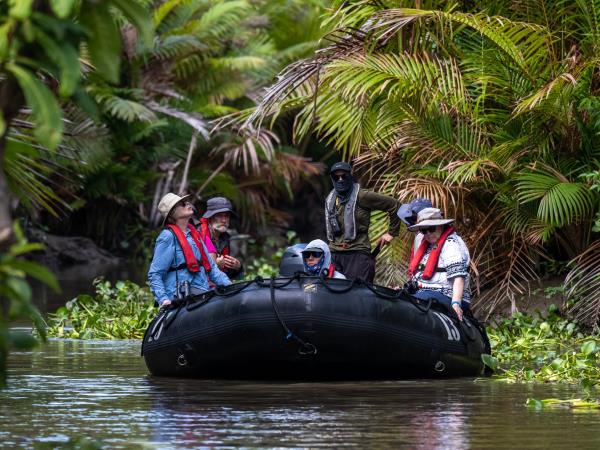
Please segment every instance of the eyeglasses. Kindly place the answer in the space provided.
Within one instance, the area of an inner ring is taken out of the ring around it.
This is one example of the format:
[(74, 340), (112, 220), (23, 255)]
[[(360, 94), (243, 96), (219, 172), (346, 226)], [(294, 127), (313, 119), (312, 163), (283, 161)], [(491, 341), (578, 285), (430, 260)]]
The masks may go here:
[(431, 226), (424, 228), (420, 228), (419, 230), (422, 234), (426, 234), (435, 232), (437, 230), (437, 226)]
[(323, 254), (323, 252), (317, 251), (304, 251), (306, 252), (302, 252), (303, 258), (306, 259), (311, 258), (309, 257), (321, 258)]
[(344, 173), (342, 174), (337, 174), (339, 175), (331, 174), (331, 178), (335, 181), (342, 181), (347, 179), (348, 175)]

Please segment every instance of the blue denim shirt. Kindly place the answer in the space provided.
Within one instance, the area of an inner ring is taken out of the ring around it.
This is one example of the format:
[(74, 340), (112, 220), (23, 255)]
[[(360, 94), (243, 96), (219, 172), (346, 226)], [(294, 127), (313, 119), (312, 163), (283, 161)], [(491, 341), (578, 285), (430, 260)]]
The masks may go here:
[[(169, 268), (178, 266), (186, 262), (183, 252), (172, 231), (164, 229), (159, 235), (156, 241), (153, 257), (148, 273), (148, 280), (152, 293), (160, 306), (165, 300), (174, 300), (176, 288), (176, 278), (179, 282), (188, 281), (191, 287), (204, 291), (210, 290), (208, 278), (216, 285), (230, 285), (231, 281), (224, 273), (220, 271), (204, 246), (204, 250), (210, 262), (211, 268), (207, 275), (202, 265), (199, 272), (190, 272), (186, 268), (175, 271), (168, 272)], [(189, 230), (185, 230), (185, 235), (197, 259), (200, 260), (200, 253)]]

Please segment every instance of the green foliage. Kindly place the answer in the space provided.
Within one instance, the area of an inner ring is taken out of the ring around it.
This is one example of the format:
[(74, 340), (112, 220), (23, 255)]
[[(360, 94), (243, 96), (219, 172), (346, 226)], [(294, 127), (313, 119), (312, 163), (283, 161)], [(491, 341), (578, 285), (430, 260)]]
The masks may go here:
[[(289, 111), (295, 112), (295, 138), (314, 133), (333, 146), (365, 176), (365, 183), (407, 202), (416, 197), (428, 197), (450, 217), (456, 217), (460, 233), (470, 247), (475, 267), (473, 285), (489, 289), (473, 303), (489, 315), (495, 308), (528, 291), (543, 256), (573, 262), (596, 240), (594, 222), (600, 203), (591, 176), (584, 182), (582, 176), (598, 170), (600, 121), (596, 88), (600, 79), (595, 68), (600, 52), (592, 37), (597, 36), (597, 9), (592, 2), (534, 2), (458, 2), (432, 1), (416, 4), (402, 0), (394, 2), (335, 2), (325, 21), (334, 31), (324, 37), (328, 45), (309, 58), (288, 65), (246, 122), (256, 124)], [(397, 285), (400, 275), (386, 268), (379, 278)], [(374, 219), (374, 228), (380, 228), (384, 215)]]
[(14, 224), (14, 231), (18, 241), (10, 247), (6, 253), (0, 251), (0, 387), (4, 386), (6, 379), (6, 366), (8, 355), (10, 349), (29, 349), (36, 346), (39, 342), (30, 333), (19, 331), (10, 330), (9, 325), (12, 320), (25, 318), (31, 320), (40, 338), (44, 340), (46, 336), (45, 326), (42, 318), (32, 301), (32, 292), (26, 277), (32, 277), (47, 285), (56, 291), (60, 290), (57, 280), (49, 270), (41, 265), (22, 258), (29, 253), (44, 248), (41, 244), (28, 243), (17, 222)]
[(81, 295), (71, 300), (67, 304), (48, 316), (48, 335), (54, 337), (84, 339), (141, 339), (146, 329), (156, 314), (153, 296), (147, 288), (142, 288), (129, 281), (118, 281), (113, 287), (110, 282), (97, 278), (94, 282), (96, 292), (95, 296)]
[(585, 387), (600, 384), (600, 334), (589, 334), (580, 328), (577, 323), (558, 316), (556, 307), (550, 307), (546, 317), (517, 313), (512, 318), (503, 320), (488, 329), (493, 355), (482, 355), (483, 362), (495, 371), (498, 379), (514, 382), (552, 382), (579, 383)]
[(538, 411), (545, 409), (555, 409), (559, 408), (564, 409), (592, 409), (590, 410), (600, 409), (600, 402), (596, 400), (591, 401), (578, 398), (563, 400), (554, 398), (542, 399), (540, 400), (532, 398), (528, 398), (525, 405), (530, 409)]
[(35, 447), (36, 450), (53, 450), (59, 448), (63, 450), (100, 450), (107, 447), (106, 443), (87, 437), (70, 437), (67, 441), (61, 440), (54, 440), (46, 438), (43, 442), (36, 442)]
[(287, 245), (279, 239), (271, 237), (267, 238), (265, 243), (261, 245), (255, 251), (255, 256), (251, 257), (249, 262), (245, 266), (245, 280), (251, 280), (258, 276), (268, 278), (279, 273), (279, 265), (284, 252), (287, 247), (298, 243), (297, 234), (293, 231), (288, 231), (286, 235)]

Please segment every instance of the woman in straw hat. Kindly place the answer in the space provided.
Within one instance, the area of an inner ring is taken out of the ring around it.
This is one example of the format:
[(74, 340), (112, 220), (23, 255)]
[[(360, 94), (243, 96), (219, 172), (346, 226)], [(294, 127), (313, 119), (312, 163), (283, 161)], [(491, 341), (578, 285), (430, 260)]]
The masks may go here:
[(159, 306), (169, 305), (173, 299), (188, 295), (193, 295), (210, 290), (209, 279), (216, 285), (222, 286), (232, 284), (229, 279), (216, 265), (202, 242), (198, 231), (189, 223), (194, 211), (192, 204), (188, 201), (189, 195), (181, 197), (172, 193), (168, 193), (159, 201), (158, 209), (164, 219), (163, 224), (165, 228), (161, 232), (156, 241), (153, 258), (148, 273), (148, 280), (155, 299)]
[(468, 310), (470, 305), (469, 270), (470, 257), (469, 252), (464, 242), (456, 233), (452, 224), (455, 219), (445, 219), (438, 208), (424, 208), (418, 213), (416, 224), (407, 228), (411, 231), (421, 232), (416, 236), (409, 266), (409, 277), (418, 290), (414, 295), (423, 299), (434, 298), (450, 306), (456, 313), (459, 319), (463, 319), (463, 310)]

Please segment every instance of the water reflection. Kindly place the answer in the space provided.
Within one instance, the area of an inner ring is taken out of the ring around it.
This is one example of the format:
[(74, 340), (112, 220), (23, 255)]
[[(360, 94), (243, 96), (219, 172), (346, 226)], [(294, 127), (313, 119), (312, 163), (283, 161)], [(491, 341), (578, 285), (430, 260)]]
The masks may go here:
[(104, 440), (112, 448), (130, 448), (138, 446), (162, 448), (261, 447), (366, 447), (371, 448), (404, 447), (420, 449), (505, 448), (598, 448), (600, 441), (597, 431), (600, 420), (599, 413), (577, 414), (567, 410), (537, 412), (527, 410), (523, 405), (528, 396), (542, 398), (554, 396), (567, 398), (575, 392), (567, 387), (508, 385), (486, 380), (441, 380), (337, 383), (294, 383), (164, 379), (149, 377), (139, 353), (139, 342), (86, 342), (56, 340), (48, 343), (42, 350), (11, 354), (9, 387), (0, 393), (0, 449), (31, 445), (44, 440), (65, 440), (69, 436), (82, 435)]

